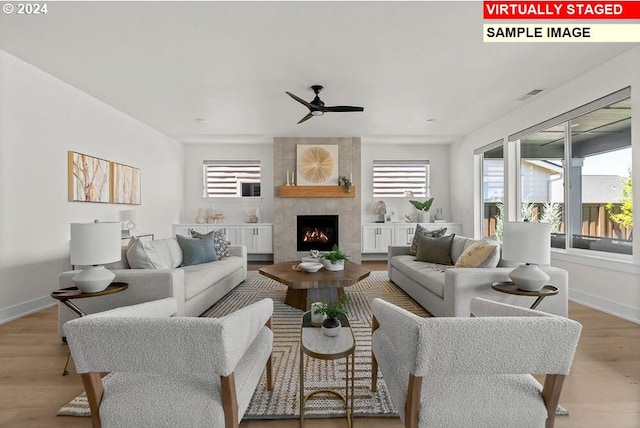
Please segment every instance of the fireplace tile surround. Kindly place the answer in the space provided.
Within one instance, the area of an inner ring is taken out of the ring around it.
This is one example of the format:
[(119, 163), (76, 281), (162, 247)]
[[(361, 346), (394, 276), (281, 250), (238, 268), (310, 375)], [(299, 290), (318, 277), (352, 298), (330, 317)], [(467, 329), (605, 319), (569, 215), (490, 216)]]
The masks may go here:
[[(290, 260), (298, 260), (302, 257), (308, 255), (308, 252), (297, 252), (296, 247), (296, 216), (301, 215), (339, 215), (339, 247), (348, 255), (350, 260), (357, 263), (361, 263), (361, 199), (360, 190), (361, 162), (361, 140), (357, 137), (341, 137), (339, 138), (274, 138), (273, 162), (274, 180), (274, 259), (275, 263)], [(286, 171), (296, 171), (296, 149), (299, 144), (317, 145), (328, 144), (339, 145), (338, 160), (339, 175), (352, 176), (356, 191), (355, 198), (281, 198), (277, 196), (279, 187), (286, 184)]]

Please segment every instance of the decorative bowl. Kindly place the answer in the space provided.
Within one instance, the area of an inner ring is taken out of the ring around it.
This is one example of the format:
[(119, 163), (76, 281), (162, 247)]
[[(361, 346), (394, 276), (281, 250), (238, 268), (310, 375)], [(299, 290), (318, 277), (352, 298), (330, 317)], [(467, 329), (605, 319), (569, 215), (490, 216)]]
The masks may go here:
[(316, 272), (322, 268), (323, 264), (322, 263), (312, 262), (303, 262), (298, 265), (298, 268), (303, 270), (307, 272)]

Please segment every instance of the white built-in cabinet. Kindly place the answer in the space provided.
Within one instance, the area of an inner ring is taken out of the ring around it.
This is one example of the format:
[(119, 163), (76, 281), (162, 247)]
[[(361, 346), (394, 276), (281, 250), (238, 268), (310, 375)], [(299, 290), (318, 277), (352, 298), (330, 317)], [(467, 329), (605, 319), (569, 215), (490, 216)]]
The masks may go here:
[[(417, 223), (366, 223), (362, 225), (362, 253), (388, 253), (388, 245), (411, 245), (415, 232)], [(447, 234), (462, 234), (462, 225), (458, 223), (420, 223), (420, 225), (430, 230), (447, 227)]]
[(253, 224), (247, 223), (245, 224), (174, 224), (173, 227), (174, 234), (179, 234), (185, 236), (189, 236), (189, 229), (205, 234), (215, 230), (221, 231), (228, 241), (233, 245), (246, 245), (248, 254), (273, 254), (273, 224), (269, 223), (257, 223)]
[(392, 244), (394, 231), (392, 225), (380, 224), (366, 224), (362, 226), (362, 253), (387, 253), (387, 247)]

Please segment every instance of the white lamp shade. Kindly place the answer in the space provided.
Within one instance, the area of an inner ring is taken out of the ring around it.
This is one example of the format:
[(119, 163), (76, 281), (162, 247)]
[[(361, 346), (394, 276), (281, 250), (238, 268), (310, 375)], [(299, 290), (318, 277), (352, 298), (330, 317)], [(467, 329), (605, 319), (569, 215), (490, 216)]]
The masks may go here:
[(90, 223), (71, 223), (71, 236), (70, 261), (72, 265), (97, 265), (115, 262), (121, 260), (121, 235), (120, 222), (94, 222)]
[(550, 248), (551, 242), (550, 227), (550, 223), (534, 222), (504, 222), (503, 227), (502, 259), (515, 262), (548, 265), (550, 262)]

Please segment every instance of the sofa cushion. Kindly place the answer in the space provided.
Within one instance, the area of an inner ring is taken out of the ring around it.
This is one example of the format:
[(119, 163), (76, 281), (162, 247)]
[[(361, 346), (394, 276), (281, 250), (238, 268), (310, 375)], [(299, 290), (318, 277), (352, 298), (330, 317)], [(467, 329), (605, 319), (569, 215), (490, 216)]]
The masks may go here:
[(416, 255), (417, 253), (418, 240), (419, 236), (426, 236), (435, 238), (444, 236), (447, 230), (447, 227), (434, 230), (429, 230), (417, 223), (413, 240), (411, 246), (409, 250), (409, 254)]
[(456, 261), (455, 267), (469, 268), (484, 267), (496, 267), (499, 260), (499, 248), (497, 243), (483, 240), (479, 240), (468, 246)]
[(158, 250), (159, 250), (163, 257), (166, 263), (167, 263), (171, 269), (179, 267), (183, 261), (182, 251), (175, 236), (170, 238), (159, 239), (154, 241)]
[(454, 236), (453, 234), (442, 237), (436, 238), (425, 236), (419, 236), (417, 250), (416, 259), (417, 261), (434, 263), (446, 265), (452, 265), (453, 263), (451, 257), (451, 247)]
[(213, 243), (218, 259), (232, 256), (228, 248), (230, 242), (226, 240), (225, 236), (221, 231), (217, 230), (212, 231), (206, 234), (203, 234), (192, 229), (189, 230), (191, 237), (201, 239), (206, 236), (213, 236)]
[(213, 247), (213, 237), (208, 237), (204, 236), (203, 239), (193, 239), (178, 234), (176, 237), (182, 251), (183, 257), (183, 262), (181, 266), (190, 266), (214, 261), (218, 260), (216, 253)]
[(132, 269), (169, 269), (168, 265), (162, 256), (154, 241), (143, 241), (136, 237), (132, 237), (126, 253), (128, 262)]
[(182, 268), (185, 276), (185, 299), (188, 300), (194, 296), (207, 289), (230, 274), (243, 267), (243, 257), (232, 256), (213, 262), (187, 266)]
[(442, 265), (416, 261), (414, 256), (408, 255), (400, 255), (392, 257), (391, 262), (392, 266), (404, 275), (426, 289), (440, 297), (443, 298), (444, 294), (445, 272), (454, 266), (446, 266)]

